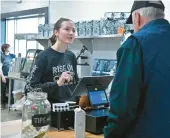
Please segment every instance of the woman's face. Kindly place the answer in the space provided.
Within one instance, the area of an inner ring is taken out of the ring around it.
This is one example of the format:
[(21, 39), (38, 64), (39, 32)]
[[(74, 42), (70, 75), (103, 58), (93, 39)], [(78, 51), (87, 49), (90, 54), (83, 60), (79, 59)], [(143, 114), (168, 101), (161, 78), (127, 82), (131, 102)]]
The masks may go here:
[(60, 29), (58, 30), (56, 30), (55, 34), (57, 38), (57, 42), (59, 40), (60, 41), (67, 44), (71, 44), (73, 41), (75, 37), (75, 27), (73, 23), (74, 22), (68, 21), (64, 21), (61, 25)]
[(5, 52), (8, 52), (6, 53), (10, 52), (9, 47), (5, 49)]

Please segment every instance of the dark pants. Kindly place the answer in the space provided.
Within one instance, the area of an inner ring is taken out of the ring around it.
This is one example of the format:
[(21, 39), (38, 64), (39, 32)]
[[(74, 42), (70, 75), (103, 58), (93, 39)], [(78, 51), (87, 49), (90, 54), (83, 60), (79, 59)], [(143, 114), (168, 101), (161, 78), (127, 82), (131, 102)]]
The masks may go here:
[[(1, 79), (1, 104), (6, 104), (8, 101), (8, 97), (7, 99), (6, 93), (8, 93), (9, 89), (9, 79), (6, 79), (6, 83), (3, 83)], [(11, 104), (15, 103), (14, 102), (14, 100), (12, 92), (11, 93)], [(13, 89), (14, 81), (12, 81), (12, 82), (11, 86), (12, 84), (11, 89), (12, 87), (11, 92)]]
[(7, 103), (6, 90), (6, 83), (3, 83), (1, 79), (1, 104), (4, 105)]

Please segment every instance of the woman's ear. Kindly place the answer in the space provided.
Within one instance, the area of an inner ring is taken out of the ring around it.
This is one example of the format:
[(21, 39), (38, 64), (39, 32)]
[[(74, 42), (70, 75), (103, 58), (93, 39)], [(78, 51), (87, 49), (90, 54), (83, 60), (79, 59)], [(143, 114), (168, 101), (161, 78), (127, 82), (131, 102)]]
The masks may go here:
[(54, 30), (54, 34), (57, 38), (58, 36), (58, 31), (56, 30)]

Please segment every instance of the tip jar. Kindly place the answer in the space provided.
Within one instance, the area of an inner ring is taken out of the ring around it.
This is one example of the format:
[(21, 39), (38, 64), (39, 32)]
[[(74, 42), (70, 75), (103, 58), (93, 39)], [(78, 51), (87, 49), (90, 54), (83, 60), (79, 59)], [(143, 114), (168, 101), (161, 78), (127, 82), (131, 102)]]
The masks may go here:
[(24, 102), (22, 114), (22, 127), (21, 138), (48, 138), (48, 137), (47, 133), (50, 125), (50, 121), (51, 105), (49, 101), (47, 99), (47, 93), (41, 92), (31, 92), (27, 94), (27, 98), (25, 102)]

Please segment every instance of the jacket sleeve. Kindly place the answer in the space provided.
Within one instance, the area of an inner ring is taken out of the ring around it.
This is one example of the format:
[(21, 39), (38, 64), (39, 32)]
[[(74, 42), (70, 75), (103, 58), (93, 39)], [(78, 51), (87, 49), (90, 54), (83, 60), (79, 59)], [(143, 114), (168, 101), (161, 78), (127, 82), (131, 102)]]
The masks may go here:
[(108, 124), (104, 129), (104, 134), (105, 138), (122, 138), (122, 137), (128, 130), (132, 125), (132, 122), (135, 120), (139, 101), (141, 91), (140, 90), (142, 83), (142, 74), (143, 66), (142, 55), (142, 51), (137, 40), (131, 37), (127, 39), (127, 40), (118, 51), (117, 54), (117, 59), (118, 61), (116, 73), (114, 80), (112, 84), (110, 95), (110, 108), (108, 116)]
[(16, 58), (16, 55), (14, 54), (10, 54), (12, 58)]
[(26, 87), (25, 85), (26, 93), (31, 91), (35, 91), (39, 92), (37, 91), (46, 92), (50, 92), (51, 90), (51, 88), (58, 87), (57, 83), (55, 82), (49, 82), (43, 83), (42, 78), (44, 73), (45, 65), (46, 67), (46, 62), (44, 58), (41, 54), (41, 52), (37, 57), (35, 61), (35, 63), (33, 67), (31, 72), (26, 81)]

